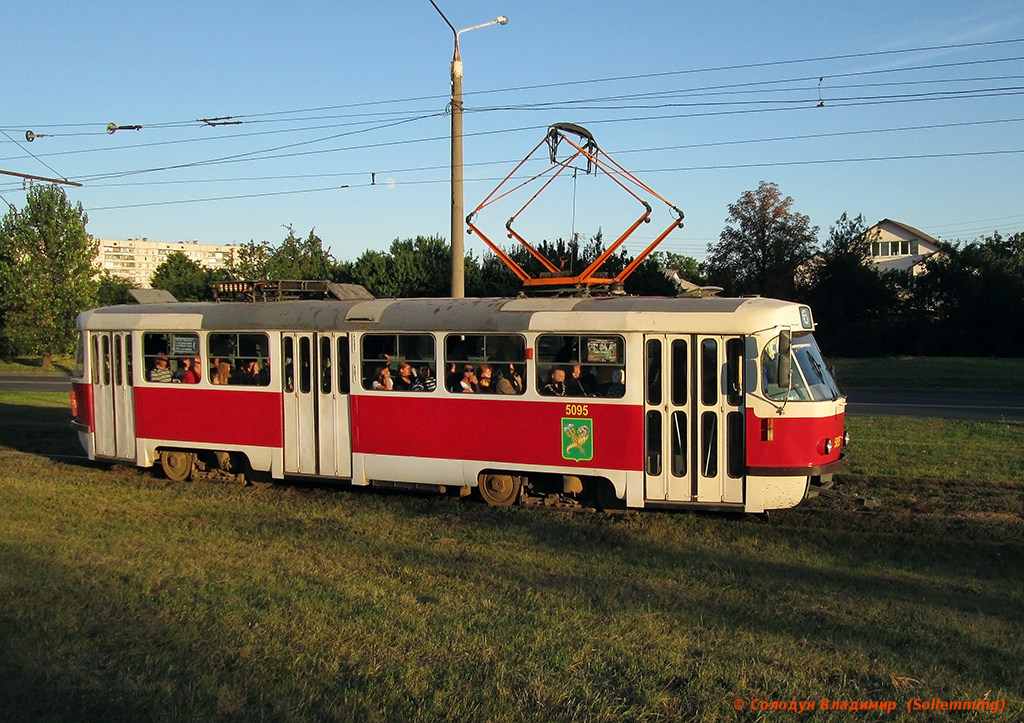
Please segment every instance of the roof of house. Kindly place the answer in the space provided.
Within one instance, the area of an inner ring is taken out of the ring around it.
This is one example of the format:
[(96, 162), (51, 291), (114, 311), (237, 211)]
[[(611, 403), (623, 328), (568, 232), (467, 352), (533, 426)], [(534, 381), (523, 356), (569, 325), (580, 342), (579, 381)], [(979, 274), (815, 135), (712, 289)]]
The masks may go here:
[(876, 226), (880, 226), (885, 223), (888, 223), (898, 227), (916, 236), (921, 239), (929, 242), (933, 244), (937, 247), (941, 247), (943, 242), (918, 229), (909, 225), (887, 218), (877, 223)]

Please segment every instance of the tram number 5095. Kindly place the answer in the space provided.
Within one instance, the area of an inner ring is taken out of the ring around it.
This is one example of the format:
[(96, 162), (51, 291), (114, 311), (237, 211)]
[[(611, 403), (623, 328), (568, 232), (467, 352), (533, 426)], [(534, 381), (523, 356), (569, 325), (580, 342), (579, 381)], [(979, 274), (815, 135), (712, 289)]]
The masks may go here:
[(566, 416), (575, 417), (584, 417), (588, 416), (588, 405), (584, 404), (566, 404), (565, 411)]

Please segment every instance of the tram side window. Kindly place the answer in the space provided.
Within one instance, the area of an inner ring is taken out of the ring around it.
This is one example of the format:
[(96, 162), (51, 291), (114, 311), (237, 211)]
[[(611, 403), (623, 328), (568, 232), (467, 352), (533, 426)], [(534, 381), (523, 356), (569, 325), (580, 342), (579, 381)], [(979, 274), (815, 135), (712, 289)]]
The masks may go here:
[(103, 375), (103, 386), (110, 386), (111, 382), (111, 364), (110, 360), (109, 335), (103, 335), (101, 339)]
[(193, 360), (199, 356), (198, 333), (170, 332), (164, 333), (148, 332), (143, 334), (143, 356), (146, 381), (160, 383), (181, 382)]
[(91, 373), (90, 381), (95, 384), (100, 384), (99, 367), (99, 335), (93, 335), (91, 338), (92, 343), (91, 364), (90, 363)]
[(561, 396), (581, 396), (622, 397), (625, 393), (625, 351), (624, 340), (618, 336), (574, 335), (541, 335), (537, 342), (537, 385), (542, 394)]
[(348, 394), (350, 390), (349, 351), (349, 341), (347, 337), (341, 337), (337, 339), (337, 352), (336, 359), (337, 365), (337, 390), (339, 394)]
[(318, 370), (320, 374), (320, 392), (323, 394), (330, 394), (332, 390), (333, 372), (331, 361), (332, 354), (331, 343), (331, 339), (327, 336), (319, 338), (320, 349)]
[(452, 393), (476, 393), (518, 395), (525, 392), (526, 343), (523, 336), (511, 334), (449, 334), (445, 340), (445, 388)]
[(268, 386), (271, 382), (271, 370), (269, 362), (269, 339), (267, 334), (261, 333), (209, 333), (207, 340), (207, 350), (210, 367), (208, 377), (213, 384), (230, 385)]
[(364, 389), (384, 391), (433, 392), (437, 385), (436, 379), (437, 373), (435, 340), (431, 334), (367, 334), (362, 337), (361, 379)]
[(121, 335), (114, 335), (114, 359), (113, 363), (114, 369), (114, 384), (119, 387), (123, 385), (123, 368), (122, 345), (122, 339)]

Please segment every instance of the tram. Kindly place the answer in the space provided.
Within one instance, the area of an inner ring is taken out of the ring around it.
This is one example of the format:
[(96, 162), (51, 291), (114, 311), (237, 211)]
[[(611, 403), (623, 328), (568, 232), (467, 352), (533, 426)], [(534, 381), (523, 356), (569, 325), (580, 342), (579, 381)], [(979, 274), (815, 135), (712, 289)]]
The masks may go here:
[(262, 483), (301, 478), (480, 495), (491, 506), (533, 503), (556, 505), (594, 504), (607, 509), (685, 508), (758, 513), (795, 506), (845, 464), (844, 399), (827, 369), (813, 337), (814, 322), (808, 306), (764, 298), (646, 298), (608, 295), (556, 298), (402, 299), (344, 298), (235, 302), (130, 304), (86, 311), (76, 319), (80, 338), (72, 395), (74, 426), (90, 459), (161, 469), (172, 481), (207, 476)]

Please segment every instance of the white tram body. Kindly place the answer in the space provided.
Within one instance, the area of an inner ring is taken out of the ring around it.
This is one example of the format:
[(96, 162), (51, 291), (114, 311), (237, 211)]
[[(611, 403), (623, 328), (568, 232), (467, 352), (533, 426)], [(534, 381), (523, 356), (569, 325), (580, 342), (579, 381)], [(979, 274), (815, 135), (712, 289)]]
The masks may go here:
[[(259, 478), (313, 477), (366, 484), (469, 489), (477, 486), (490, 504), (510, 504), (526, 497), (595, 498), (605, 507), (652, 508), (676, 507), (759, 512), (798, 505), (811, 485), (844, 465), (844, 400), (817, 352), (809, 307), (767, 298), (609, 298), (401, 299), (142, 304), (99, 308), (79, 315), (79, 362), (72, 393), (76, 428), (89, 458), (147, 467), (160, 463), (174, 480), (208, 470)], [(487, 364), (493, 369), (492, 385), (514, 393), (459, 393), (448, 387), (462, 369)], [(567, 397), (543, 394), (554, 368), (564, 369), (571, 382)], [(386, 366), (397, 386), (393, 390), (374, 389), (371, 379)], [(201, 361), (191, 378), (170, 379), (185, 358)], [(401, 389), (403, 362), (419, 372), (413, 389)]]

